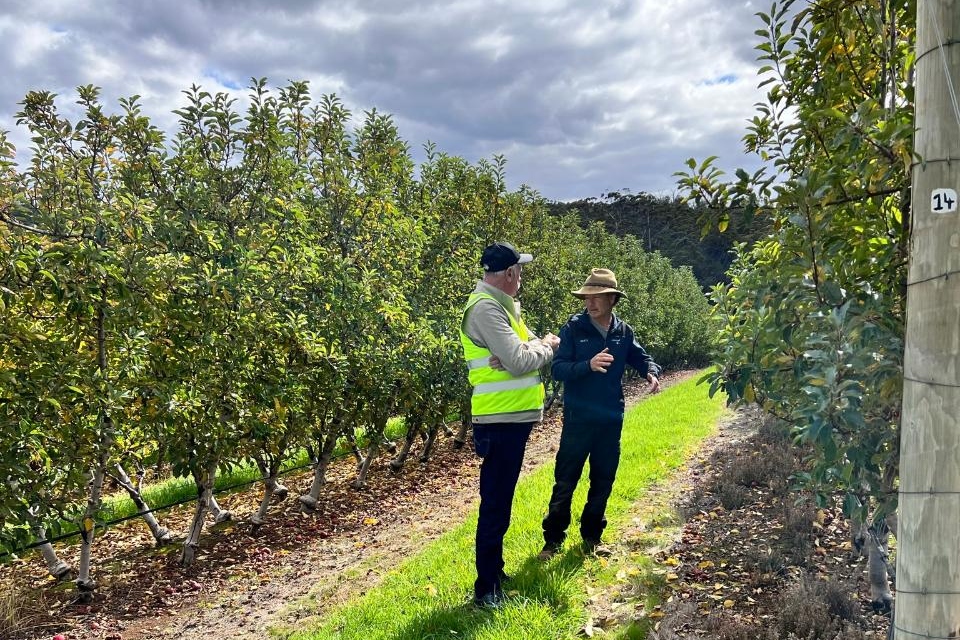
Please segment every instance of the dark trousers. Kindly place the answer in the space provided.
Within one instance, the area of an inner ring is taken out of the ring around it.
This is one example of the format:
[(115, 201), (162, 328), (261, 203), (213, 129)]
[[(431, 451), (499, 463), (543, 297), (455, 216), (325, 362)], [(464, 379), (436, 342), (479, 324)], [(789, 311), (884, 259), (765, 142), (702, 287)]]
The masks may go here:
[(620, 456), (620, 439), (623, 423), (601, 424), (570, 423), (565, 421), (556, 458), (555, 481), (547, 515), (542, 523), (545, 541), (549, 544), (563, 544), (571, 518), (571, 504), (573, 494), (588, 458), (590, 462), (589, 487), (587, 499), (580, 520), (580, 529), (583, 540), (599, 541), (607, 522), (604, 516), (607, 501), (612, 491)]
[(503, 541), (510, 523), (513, 497), (521, 468), (526, 444), (534, 423), (518, 423), (476, 424), (472, 427), (476, 453), (483, 459), (480, 472), (480, 502), (476, 538), (476, 569), (475, 596), (480, 597), (489, 593), (501, 593), (500, 578), (504, 567), (503, 554)]

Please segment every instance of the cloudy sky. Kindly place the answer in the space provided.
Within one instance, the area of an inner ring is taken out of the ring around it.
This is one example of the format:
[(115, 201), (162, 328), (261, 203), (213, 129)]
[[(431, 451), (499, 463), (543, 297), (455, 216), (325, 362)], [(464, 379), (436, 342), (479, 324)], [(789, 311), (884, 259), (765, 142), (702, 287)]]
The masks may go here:
[(184, 104), (181, 91), (193, 84), (242, 97), (251, 77), (267, 77), (275, 88), (294, 80), (308, 80), (314, 97), (334, 92), (357, 114), (374, 107), (392, 115), (418, 162), (424, 142), (433, 141), (440, 150), (473, 161), (505, 154), (509, 189), (525, 183), (552, 200), (572, 200), (624, 189), (669, 195), (675, 192), (673, 172), (684, 168), (685, 158), (719, 155), (725, 168), (754, 167), (754, 159), (743, 155), (740, 138), (759, 98), (755, 45), (759, 0), (189, 0), (0, 0), (0, 124), (19, 148), (28, 148), (26, 133), (16, 127), (13, 116), (26, 91), (43, 89), (59, 94), (61, 108), (68, 110), (78, 85), (97, 84), (109, 109), (120, 111), (115, 99), (139, 93), (146, 114), (160, 127), (172, 126), (172, 110)]

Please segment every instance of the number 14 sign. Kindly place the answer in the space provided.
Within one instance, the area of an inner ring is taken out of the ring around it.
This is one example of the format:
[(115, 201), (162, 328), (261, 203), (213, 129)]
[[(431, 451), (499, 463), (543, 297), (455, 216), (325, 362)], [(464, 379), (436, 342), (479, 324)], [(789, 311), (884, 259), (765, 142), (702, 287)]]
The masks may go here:
[(958, 198), (957, 193), (954, 189), (948, 188), (939, 188), (934, 190), (931, 195), (931, 210), (935, 213), (951, 213), (957, 211), (958, 205)]

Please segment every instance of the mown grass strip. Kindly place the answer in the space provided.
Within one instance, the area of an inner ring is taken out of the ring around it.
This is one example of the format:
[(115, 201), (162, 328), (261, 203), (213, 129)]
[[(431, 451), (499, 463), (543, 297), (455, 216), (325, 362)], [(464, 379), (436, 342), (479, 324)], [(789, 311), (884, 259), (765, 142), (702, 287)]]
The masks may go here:
[[(542, 544), (540, 523), (551, 493), (553, 468), (552, 462), (521, 480), (517, 490), (511, 527), (505, 543), (506, 569), (515, 578), (507, 585), (508, 603), (498, 611), (482, 611), (472, 607), (473, 551), (476, 511), (463, 523), (387, 574), (379, 586), (355, 600), (328, 613), (304, 630), (276, 629), (274, 635), (302, 640), (357, 639), (423, 640), (427, 638), (526, 639), (535, 640), (576, 638), (585, 621), (585, 559), (580, 551), (576, 520), (586, 496), (586, 482), (582, 482), (574, 498), (574, 521), (564, 551), (546, 564), (535, 559)], [(622, 442), (621, 465), (607, 512), (609, 523), (605, 538), (615, 539), (634, 502), (640, 498), (646, 488), (669, 477), (715, 428), (724, 409), (722, 398), (708, 399), (705, 387), (696, 385), (696, 376), (634, 406), (627, 415)]]

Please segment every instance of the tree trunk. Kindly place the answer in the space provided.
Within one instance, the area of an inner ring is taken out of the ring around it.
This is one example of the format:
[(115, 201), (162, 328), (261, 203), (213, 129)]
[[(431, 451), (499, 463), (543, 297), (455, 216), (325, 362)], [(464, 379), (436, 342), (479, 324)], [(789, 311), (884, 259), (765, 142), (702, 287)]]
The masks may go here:
[(207, 510), (211, 507), (217, 462), (213, 461), (209, 464), (206, 470), (201, 472), (200, 477), (194, 476), (198, 491), (198, 498), (196, 510), (184, 544), (181, 562), (182, 566), (189, 566), (194, 561)]
[(913, 226), (907, 293), (907, 325), (904, 360), (904, 383), (900, 451), (899, 516), (897, 546), (897, 588), (894, 627), (896, 640), (956, 637), (960, 635), (960, 471), (960, 276), (955, 275), (960, 267), (960, 217), (955, 196), (960, 182), (960, 124), (955, 109), (956, 92), (960, 90), (960, 3), (943, 0), (919, 0), (917, 18), (915, 151), (920, 160), (913, 164), (911, 201)]
[(36, 515), (38, 511), (35, 507), (31, 507), (27, 511), (26, 517), (31, 527), (34, 531), (39, 541), (43, 541), (39, 547), (42, 555), (48, 567), (48, 571), (50, 575), (59, 581), (70, 578), (74, 570), (70, 565), (59, 558), (52, 544), (46, 540), (47, 536), (46, 530), (42, 527), (37, 519)]
[(889, 564), (889, 536), (892, 530), (895, 536), (895, 530), (886, 520), (872, 524), (857, 519), (850, 522), (852, 549), (852, 560), (857, 561), (866, 555), (868, 568), (867, 572), (871, 596), (871, 605), (875, 612), (882, 613), (889, 613), (893, 603), (893, 597), (890, 590), (889, 579), (894, 574)]
[(325, 477), (325, 473), (329, 465), (336, 443), (337, 437), (337, 433), (329, 433), (324, 436), (323, 442), (318, 443), (320, 450), (320, 455), (314, 462), (314, 475), (310, 490), (307, 494), (301, 495), (298, 499), (301, 504), (301, 511), (315, 511), (319, 500), (319, 495), (320, 489), (326, 481)]
[(463, 404), (461, 407), (461, 422), (454, 441), (453, 448), (458, 449), (462, 448), (467, 442), (467, 431), (472, 421), (469, 398)]
[(211, 493), (210, 501), (209, 505), (211, 513), (214, 518), (214, 525), (216, 525), (233, 520), (233, 515), (231, 511), (222, 509), (214, 496), (212, 492)]
[(113, 440), (110, 434), (112, 430), (112, 423), (109, 416), (101, 413), (100, 424), (100, 433), (98, 445), (98, 458), (90, 482), (86, 509), (80, 523), (81, 545), (80, 558), (76, 583), (79, 592), (78, 601), (83, 602), (90, 602), (96, 587), (96, 583), (91, 577), (91, 563), (92, 547), (96, 531), (96, 518), (102, 502), (102, 492), (106, 474), (106, 468)]
[[(102, 490), (105, 476), (104, 465), (98, 464), (93, 472), (89, 491), (86, 510), (80, 523), (81, 547), (78, 575), (76, 582), (79, 592), (78, 601), (83, 602), (90, 602), (97, 583), (91, 577), (91, 561), (92, 547), (96, 531), (96, 517), (101, 504)], [(105, 463), (105, 455), (101, 454), (100, 462)]]
[(419, 463), (424, 464), (428, 462), (440, 427), (442, 423), (438, 421), (441, 419), (438, 416), (437, 420), (432, 421), (430, 426), (426, 429), (426, 437), (424, 443), (424, 448), (419, 458)]
[(350, 447), (351, 453), (356, 461), (358, 470), (362, 467), (364, 459), (360, 451), (356, 438), (352, 432), (345, 434), (345, 438)]
[(262, 475), (264, 484), (264, 494), (258, 512), (249, 518), (254, 531), (258, 528), (265, 522), (268, 509), (273, 497), (276, 496), (281, 500), (287, 496), (288, 489), (276, 481), (279, 471), (279, 462), (268, 464), (261, 456), (256, 456), (256, 461)]
[[(48, 542), (44, 542), (40, 546), (41, 553), (47, 565), (49, 574), (59, 581), (67, 579), (70, 577), (73, 571), (72, 567), (57, 556), (52, 544)], [(42, 538), (46, 536), (43, 528), (38, 528), (37, 532)]]
[(390, 463), (390, 467), (395, 471), (399, 471), (403, 467), (408, 456), (414, 440), (416, 436), (420, 431), (421, 423), (416, 419), (407, 415), (407, 429), (405, 437), (401, 445), (400, 450), (396, 457)]
[(373, 459), (379, 454), (379, 438), (372, 438), (367, 449), (366, 455), (360, 463), (356, 479), (350, 485), (355, 489), (363, 489), (366, 485), (366, 477)]
[(892, 607), (893, 599), (889, 585), (889, 579), (892, 575), (893, 571), (889, 564), (889, 539), (891, 530), (886, 520), (863, 526), (864, 538), (868, 561), (868, 574), (871, 596), (871, 606), (876, 613), (889, 613)]
[(58, 557), (52, 544), (46, 540), (47, 534), (45, 530), (37, 521), (35, 517), (36, 510), (28, 510), (27, 517), (38, 539), (43, 541), (39, 547), (42, 555), (47, 565), (49, 574), (59, 581), (67, 579), (72, 575), (73, 569), (70, 565)]
[(384, 434), (388, 417), (386, 414), (375, 418), (373, 426), (369, 435), (369, 443), (367, 449), (366, 456), (360, 461), (357, 477), (351, 484), (353, 488), (360, 489), (366, 487), (366, 477), (373, 459), (376, 457), (380, 450), (381, 444), (384, 440)]
[[(79, 592), (78, 601), (86, 603), (91, 601), (97, 584), (91, 577), (91, 561), (92, 547), (96, 532), (96, 518), (101, 505), (103, 487), (111, 448), (113, 444), (113, 426), (112, 421), (105, 408), (101, 407), (98, 424), (97, 457), (89, 485), (87, 507), (80, 522), (81, 550), (76, 584)], [(106, 286), (101, 284), (101, 299), (97, 309), (96, 327), (97, 331), (97, 366), (102, 377), (106, 379), (107, 371), (105, 313), (106, 305)]]
[(115, 465), (116, 475), (114, 479), (121, 487), (125, 489), (146, 523), (154, 538), (156, 546), (160, 547), (170, 543), (173, 539), (171, 532), (165, 527), (160, 526), (143, 498), (138, 485), (134, 484), (131, 480), (123, 467), (119, 463)]

